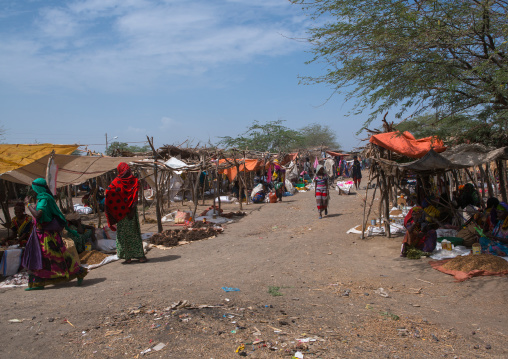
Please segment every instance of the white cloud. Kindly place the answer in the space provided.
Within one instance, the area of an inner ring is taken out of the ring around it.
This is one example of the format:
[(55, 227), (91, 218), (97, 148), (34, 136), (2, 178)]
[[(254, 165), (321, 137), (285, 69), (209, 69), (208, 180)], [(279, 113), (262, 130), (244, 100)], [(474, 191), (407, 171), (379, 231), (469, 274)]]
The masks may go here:
[(301, 37), (302, 27), (300, 13), (285, 0), (244, 1), (238, 0), (207, 1), (203, 0), (170, 0), (166, 1), (136, 0), (75, 0), (58, 7), (43, 6), (34, 21), (31, 16), (24, 17), (18, 28), (8, 31), (0, 29), (0, 61), (4, 70), (0, 69), (0, 82), (19, 87), (25, 86), (43, 91), (50, 87), (57, 87), (118, 92), (150, 87), (163, 83), (165, 89), (176, 83), (174, 77), (198, 77), (213, 69), (256, 60), (261, 57), (283, 55), (302, 48), (302, 43), (287, 38)]

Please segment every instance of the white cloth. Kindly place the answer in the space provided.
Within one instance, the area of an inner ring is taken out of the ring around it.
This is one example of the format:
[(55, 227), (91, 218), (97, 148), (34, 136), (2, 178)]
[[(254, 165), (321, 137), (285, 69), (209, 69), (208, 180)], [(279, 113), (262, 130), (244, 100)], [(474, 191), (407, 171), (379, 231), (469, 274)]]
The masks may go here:
[(259, 183), (261, 184), (259, 184), (255, 187), (254, 188), (251, 192), (251, 198), (252, 198), (259, 192), (263, 190), (263, 184)]

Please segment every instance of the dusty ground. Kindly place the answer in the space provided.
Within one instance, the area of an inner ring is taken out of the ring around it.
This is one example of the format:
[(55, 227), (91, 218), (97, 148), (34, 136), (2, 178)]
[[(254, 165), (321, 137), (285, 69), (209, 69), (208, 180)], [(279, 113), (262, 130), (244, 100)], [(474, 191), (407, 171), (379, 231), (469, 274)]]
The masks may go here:
[[(227, 226), (224, 234), (212, 239), (194, 242), (167, 250), (153, 249), (148, 253), (149, 262), (145, 264), (115, 262), (91, 271), (80, 288), (74, 282), (40, 291), (25, 292), (22, 288), (1, 290), (3, 309), (0, 313), (0, 358), (136, 358), (160, 342), (166, 345), (162, 350), (147, 352), (144, 356), (166, 358), (290, 358), (298, 350), (306, 358), (505, 358), (508, 354), (506, 343), (508, 305), (508, 281), (506, 277), (481, 277), (457, 284), (452, 277), (431, 269), (427, 259), (411, 260), (399, 258), (400, 238), (390, 239), (382, 237), (366, 240), (344, 232), (361, 223), (361, 195), (339, 196), (333, 191), (329, 217), (318, 220), (312, 193), (302, 193), (285, 199), (283, 203), (244, 206), (247, 216)], [(171, 309), (172, 304), (185, 299), (192, 308)], [(386, 299), (374, 292), (382, 286), (390, 296)], [(239, 292), (224, 292), (223, 286), (240, 288)], [(144, 226), (144, 231), (154, 231), (154, 224)], [(22, 323), (9, 323), (9, 319), (21, 319)], [(230, 204), (226, 209), (238, 210)]]

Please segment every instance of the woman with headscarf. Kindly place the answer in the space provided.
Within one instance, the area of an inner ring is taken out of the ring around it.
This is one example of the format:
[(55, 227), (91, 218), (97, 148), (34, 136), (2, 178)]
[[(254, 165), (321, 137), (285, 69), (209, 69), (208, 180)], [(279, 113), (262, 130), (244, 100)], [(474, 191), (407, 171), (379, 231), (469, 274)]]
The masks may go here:
[(29, 197), (24, 200), (34, 219), (34, 223), (35, 229), (29, 239), (25, 250), (22, 264), (29, 270), (29, 281), (27, 290), (43, 289), (47, 285), (70, 281), (77, 277), (79, 286), (87, 274), (87, 269), (80, 267), (66, 247), (61, 237), (61, 232), (64, 227), (69, 231), (66, 219), (58, 207), (55, 200), (48, 187), (45, 179), (39, 178), (32, 182), (32, 188), (37, 194), (37, 202), (36, 206), (28, 205)]
[(404, 226), (406, 229), (406, 233), (403, 240), (401, 251), (401, 256), (405, 257), (409, 248), (412, 247), (429, 253), (433, 252), (436, 246), (437, 239), (437, 235), (436, 231), (430, 228), (428, 223), (425, 220), (425, 213), (422, 207), (416, 206), (409, 211), (404, 220)]
[(109, 227), (114, 229), (117, 224), (117, 254), (119, 258), (124, 259), (127, 264), (131, 263), (133, 258), (139, 259), (139, 263), (145, 263), (147, 259), (144, 254), (143, 246), (137, 209), (138, 193), (140, 186), (139, 180), (133, 176), (130, 168), (127, 163), (122, 162), (117, 166), (118, 175), (111, 183), (106, 191), (105, 212)]
[(18, 244), (23, 247), (24, 247), (27, 241), (32, 230), (32, 217), (25, 213), (25, 206), (23, 202), (17, 202), (14, 208), (14, 212), (15, 216), (11, 219), (10, 228), (13, 232), (11, 236), (3, 240), (6, 244)]
[(508, 205), (504, 202), (500, 202), (495, 209), (495, 220), (494, 227), (491, 233), (488, 237), (480, 237), (480, 244), (482, 248), (482, 252), (503, 256), (508, 256)]
[(317, 207), (319, 214), (319, 219), (323, 218), (322, 217), (322, 211), (325, 215), (329, 214), (327, 209), (329, 197), (328, 196), (329, 192), (328, 191), (328, 177), (326, 174), (322, 165), (318, 165), (316, 169), (316, 175), (314, 178), (315, 192), (315, 196)]

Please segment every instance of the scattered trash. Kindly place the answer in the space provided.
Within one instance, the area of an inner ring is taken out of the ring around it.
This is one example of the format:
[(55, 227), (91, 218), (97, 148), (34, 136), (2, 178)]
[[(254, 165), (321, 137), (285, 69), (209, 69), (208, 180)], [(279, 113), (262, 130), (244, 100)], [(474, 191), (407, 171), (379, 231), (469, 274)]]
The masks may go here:
[(163, 349), (166, 345), (167, 344), (165, 344), (161, 342), (161, 343), (158, 344), (153, 347), (152, 350), (157, 351), (159, 351)]
[(236, 353), (240, 353), (239, 352), (244, 350), (245, 349), (245, 345), (243, 344), (241, 344), (235, 351)]
[(23, 321), (24, 320), (16, 319), (10, 319), (9, 322), (12, 323), (22, 323)]
[(64, 319), (62, 323), (67, 323), (71, 325), (73, 327), (75, 327), (71, 322), (66, 319)]
[(304, 358), (303, 353), (299, 351), (297, 351), (293, 357), (293, 358), (297, 358), (299, 359)]
[(239, 288), (229, 287), (224, 287), (220, 288), (222, 289), (226, 292), (236, 292), (241, 290)]
[(384, 288), (378, 288), (378, 289), (374, 291), (374, 293), (379, 295), (385, 298), (388, 298), (389, 296), (389, 295), (385, 290)]

